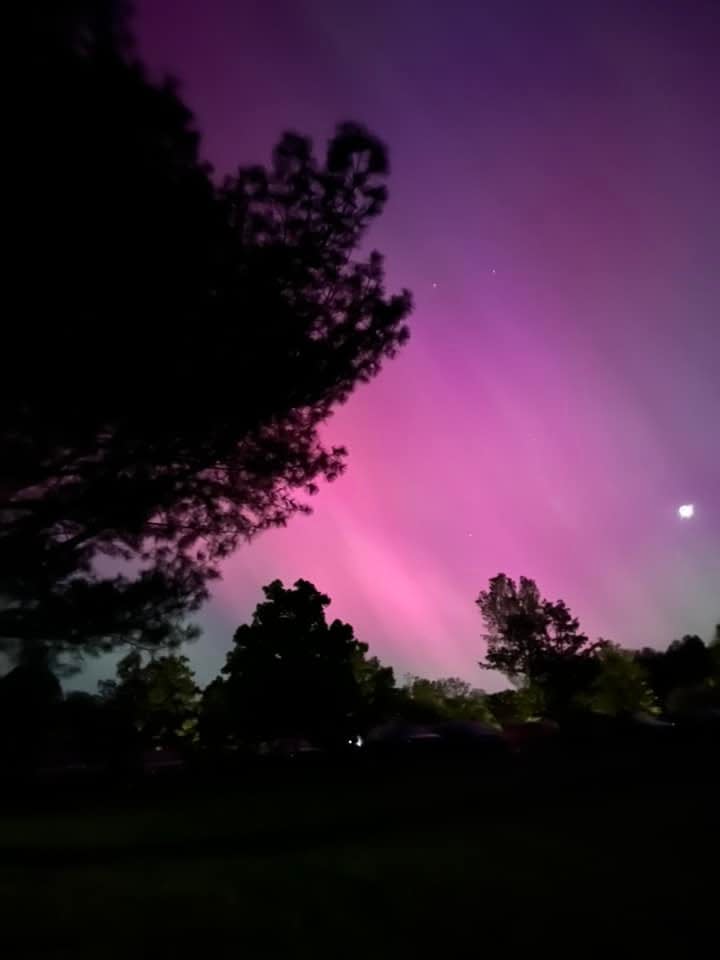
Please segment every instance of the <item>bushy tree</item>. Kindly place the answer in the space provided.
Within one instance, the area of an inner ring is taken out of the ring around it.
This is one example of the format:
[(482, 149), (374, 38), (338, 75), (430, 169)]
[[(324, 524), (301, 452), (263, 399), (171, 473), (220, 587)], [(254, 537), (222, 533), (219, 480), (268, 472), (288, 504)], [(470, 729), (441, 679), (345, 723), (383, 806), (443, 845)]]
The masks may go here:
[(372, 379), (406, 339), (410, 296), (385, 294), (382, 256), (353, 257), (355, 250), (386, 202), (387, 151), (378, 139), (355, 124), (341, 124), (320, 161), (308, 140), (293, 133), (282, 136), (267, 167), (242, 168), (218, 186), (201, 157), (193, 118), (172, 83), (153, 84), (135, 59), (120, 5), (104, 0), (40, 5), (24, 37), (29, 62), (23, 73), (23, 115), (30, 120), (15, 138), (22, 212), (11, 231), (16, 257), (14, 315), (3, 331), (6, 365), (0, 384), (0, 642), (41, 638), (61, 647), (101, 650), (130, 639), (163, 646), (184, 640), (183, 617), (202, 602), (219, 563), (242, 541), (307, 509), (305, 495), (343, 470), (345, 450), (323, 446), (317, 429), (358, 384)]
[(487, 697), (484, 691), (472, 687), (470, 683), (459, 678), (450, 677), (431, 680), (416, 676), (409, 676), (403, 690), (405, 697), (404, 712), (408, 718), (422, 722), (455, 721), (482, 722), (490, 724), (494, 723), (494, 718), (488, 706)]
[(392, 717), (398, 711), (399, 697), (393, 668), (382, 664), (377, 657), (366, 657), (364, 651), (359, 651), (354, 660), (353, 667), (357, 688), (358, 706), (355, 715), (357, 728), (364, 733), (371, 727)]
[(542, 598), (535, 581), (522, 576), (518, 583), (502, 573), (491, 579), (487, 590), (481, 592), (477, 600), (487, 631), (485, 635), (486, 657), (480, 664), (481, 668), (498, 670), (517, 686), (530, 687), (542, 693), (546, 711), (552, 715), (566, 710), (574, 696), (588, 685), (595, 673), (594, 655), (603, 647), (603, 641), (591, 641), (580, 630), (579, 623), (562, 600), (550, 601)]
[(256, 607), (251, 623), (239, 626), (222, 672), (225, 679), (223, 687), (232, 729), (238, 738), (253, 742), (287, 736), (303, 736), (322, 743), (340, 742), (355, 730), (362, 703), (358, 664), (368, 647), (356, 639), (352, 626), (337, 619), (328, 624), (324, 613), (331, 599), (306, 580), (298, 580), (292, 588), (285, 588), (279, 579), (262, 588), (266, 599)]
[(617, 717), (629, 716), (640, 713), (655, 714), (659, 712), (658, 701), (650, 685), (646, 671), (632, 652), (623, 649), (616, 644), (606, 643), (597, 655), (597, 673), (588, 691), (578, 695), (578, 705), (597, 713)]
[(644, 649), (643, 654), (653, 665), (665, 690), (665, 703), (668, 713), (678, 715), (701, 715), (720, 710), (720, 625), (717, 625), (713, 639), (706, 646), (698, 636), (685, 636), (679, 641), (674, 641), (660, 658), (649, 656), (650, 651)]
[(33, 644), (22, 648), (12, 669), (0, 678), (0, 755), (14, 763), (30, 763), (33, 754), (47, 744), (54, 714), (62, 698), (62, 687), (54, 669), (53, 657), (43, 644)]
[(139, 651), (133, 650), (118, 663), (116, 680), (106, 681), (100, 684), (101, 694), (106, 704), (124, 713), (132, 722), (144, 741), (169, 743), (193, 740), (196, 729), (200, 690), (196, 685), (193, 672), (187, 657), (174, 654), (145, 658)]
[(544, 699), (541, 691), (537, 688), (526, 685), (518, 689), (509, 689), (493, 693), (487, 695), (487, 705), (495, 722), (502, 726), (524, 723), (536, 720), (544, 716), (546, 711)]
[(647, 672), (650, 684), (661, 704), (668, 708), (675, 690), (695, 689), (704, 686), (710, 679), (714, 671), (712, 645), (708, 647), (698, 635), (686, 635), (674, 641), (664, 650), (645, 647), (636, 654), (637, 660)]
[(226, 682), (223, 677), (217, 677), (204, 688), (201, 697), (198, 715), (198, 734), (201, 745), (208, 748), (217, 749), (227, 746), (234, 737), (234, 726), (231, 722), (227, 693)]

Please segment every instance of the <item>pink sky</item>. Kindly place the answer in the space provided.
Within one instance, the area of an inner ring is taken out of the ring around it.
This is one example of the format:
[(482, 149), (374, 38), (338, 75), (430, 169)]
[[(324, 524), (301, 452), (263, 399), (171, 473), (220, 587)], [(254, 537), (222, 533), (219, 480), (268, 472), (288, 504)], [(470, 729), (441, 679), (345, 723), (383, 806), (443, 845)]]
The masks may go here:
[[(277, 134), (289, 127), (325, 139), (339, 119), (358, 119), (387, 139), (393, 164), (388, 211), (369, 240), (387, 255), (390, 286), (410, 286), (417, 302), (410, 346), (328, 423), (327, 438), (350, 448), (349, 473), (314, 499), (315, 514), (264, 536), (232, 558), (202, 620), (206, 635), (191, 652), (202, 681), (219, 669), (236, 626), (249, 617), (265, 582), (308, 578), (333, 598), (330, 614), (352, 622), (359, 637), (400, 673), (457, 674), (490, 688), (499, 684), (474, 666), (483, 653), (474, 598), (497, 571), (534, 577), (546, 595), (565, 598), (588, 632), (629, 645), (663, 645), (686, 631), (708, 636), (720, 615), (720, 332), (720, 189), (716, 172), (720, 167), (718, 28), (709, 4), (689, 4), (682, 19), (673, 3), (588, 4), (369, 2), (362, 5), (306, 0), (253, 3), (141, 0), (138, 5), (141, 51), (155, 70), (176, 73), (204, 135), (205, 153), (221, 173), (240, 163), (264, 161)], [(691, 500), (698, 510), (692, 522), (679, 521), (676, 507)]]

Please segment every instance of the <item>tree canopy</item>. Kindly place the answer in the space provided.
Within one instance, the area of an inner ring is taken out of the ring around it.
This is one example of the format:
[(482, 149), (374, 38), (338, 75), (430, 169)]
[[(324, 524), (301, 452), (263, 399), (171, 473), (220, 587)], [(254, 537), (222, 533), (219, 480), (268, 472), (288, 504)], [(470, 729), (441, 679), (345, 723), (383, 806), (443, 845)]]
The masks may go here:
[(680, 639), (672, 641), (665, 651), (644, 646), (637, 654), (637, 660), (647, 672), (650, 684), (661, 702), (667, 702), (673, 690), (680, 688), (689, 688), (704, 684), (713, 674), (713, 656), (712, 645), (707, 646), (698, 635), (686, 635)]
[(716, 627), (716, 635), (708, 645), (698, 635), (686, 635), (670, 644), (666, 650), (645, 647), (636, 653), (637, 660), (646, 672), (650, 684), (659, 702), (669, 714), (694, 713), (720, 707), (720, 633)]
[(515, 684), (534, 688), (544, 698), (546, 710), (551, 714), (566, 709), (578, 691), (586, 687), (595, 675), (594, 654), (603, 647), (604, 641), (591, 641), (580, 629), (579, 621), (572, 615), (564, 600), (550, 601), (542, 598), (535, 581), (521, 576), (518, 583), (501, 572), (490, 580), (488, 589), (481, 592), (477, 600), (487, 631), (485, 635), (486, 657), (480, 664), (481, 668), (498, 670)]
[(541, 692), (536, 688), (526, 686), (518, 689), (507, 689), (487, 695), (487, 705), (494, 720), (502, 726), (527, 722), (536, 720), (542, 717), (545, 705)]
[(7, 758), (16, 763), (26, 753), (34, 753), (48, 738), (56, 708), (63, 698), (61, 685), (53, 669), (52, 658), (47, 650), (41, 645), (31, 645), (21, 650), (16, 665), (0, 679), (0, 763), (4, 763)]
[(153, 656), (146, 660), (139, 651), (133, 650), (120, 661), (117, 668), (117, 679), (101, 683), (101, 694), (104, 702), (124, 714), (145, 741), (166, 743), (190, 738), (195, 734), (200, 691), (195, 682), (194, 675), (187, 657), (173, 654)]
[[(266, 740), (278, 737), (300, 735), (322, 742), (342, 738), (354, 730), (360, 708), (363, 679), (359, 679), (358, 662), (362, 660), (368, 648), (355, 637), (352, 626), (337, 619), (328, 624), (324, 613), (331, 599), (306, 580), (299, 580), (289, 589), (277, 580), (263, 588), (266, 600), (257, 606), (250, 623), (238, 627), (223, 670), (225, 699), (231, 727), (239, 739)], [(377, 674), (377, 668), (371, 664), (371, 672)]]
[(646, 670), (632, 651), (625, 650), (615, 644), (606, 643), (597, 655), (597, 672), (587, 692), (582, 692), (578, 698), (579, 704), (588, 708), (597, 713), (617, 717), (626, 717), (637, 713), (654, 714), (659, 712), (658, 701), (651, 687)]
[[(121, 768), (132, 760), (142, 745), (178, 743), (197, 749), (255, 748), (275, 740), (308, 740), (317, 747), (343, 748), (379, 725), (402, 731), (417, 724), (431, 727), (444, 743), (479, 734), (478, 724), (506, 727), (509, 737), (531, 736), (551, 727), (525, 723), (548, 718), (581, 731), (590, 714), (621, 720), (640, 713), (663, 714), (694, 724), (712, 724), (720, 704), (720, 637), (707, 644), (694, 635), (672, 642), (666, 650), (629, 650), (607, 641), (589, 642), (563, 603), (547, 604), (528, 580), (513, 589), (495, 577), (482, 601), (498, 631), (489, 655), (500, 648), (515, 688), (488, 694), (458, 676), (434, 679), (410, 675), (397, 687), (393, 669), (371, 655), (350, 624), (326, 618), (330, 599), (306, 579), (288, 588), (278, 579), (263, 588), (264, 597), (249, 622), (237, 628), (221, 674), (200, 691), (188, 658), (171, 651), (133, 649), (118, 663), (115, 679), (102, 682), (97, 698), (80, 692), (64, 696), (58, 677), (61, 666), (55, 649), (39, 641), (18, 647), (15, 668), (0, 680), (0, 754), (19, 767), (29, 768), (44, 753), (74, 753)], [(515, 616), (531, 617), (535, 633), (517, 628)]]
[(358, 704), (354, 712), (358, 729), (364, 731), (394, 715), (398, 710), (400, 701), (393, 668), (382, 664), (376, 656), (368, 657), (365, 650), (358, 650), (353, 662), (353, 671), (357, 687), (356, 692)]
[(416, 676), (410, 676), (404, 688), (405, 700), (401, 708), (408, 718), (421, 722), (460, 721), (478, 722), (490, 724), (495, 722), (485, 692), (474, 687), (468, 682), (456, 677), (441, 678), (432, 680)]
[(105, 0), (38, 7), (27, 39), (33, 62), (24, 79), (24, 112), (31, 120), (18, 139), (24, 208), (13, 238), (17, 256), (17, 314), (4, 330), (7, 363), (0, 387), (0, 598), (0, 641), (41, 638), (59, 646), (103, 650), (121, 639), (159, 646), (184, 640), (183, 617), (202, 602), (220, 561), (246, 539), (309, 508), (305, 496), (343, 471), (346, 450), (322, 445), (317, 429), (358, 384), (370, 380), (408, 338), (409, 293), (385, 294), (382, 257), (375, 251), (360, 259), (353, 253), (386, 202), (387, 151), (381, 141), (357, 124), (342, 123), (319, 160), (307, 138), (289, 132), (279, 140), (268, 167), (243, 167), (219, 184), (201, 157), (193, 117), (171, 82), (152, 83), (134, 56), (121, 6)]

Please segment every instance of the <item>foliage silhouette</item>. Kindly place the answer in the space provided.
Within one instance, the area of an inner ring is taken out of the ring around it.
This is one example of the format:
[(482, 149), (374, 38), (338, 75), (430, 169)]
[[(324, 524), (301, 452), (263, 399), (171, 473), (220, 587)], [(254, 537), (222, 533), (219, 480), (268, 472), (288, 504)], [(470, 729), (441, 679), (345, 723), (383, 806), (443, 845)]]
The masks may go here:
[(431, 680), (416, 676), (411, 676), (402, 691), (401, 712), (406, 719), (418, 722), (464, 721), (494, 724), (495, 720), (487, 701), (487, 696), (484, 691), (473, 688), (471, 684), (461, 679), (452, 677)]
[(716, 626), (715, 636), (707, 645), (697, 635), (687, 635), (680, 639), (673, 641), (664, 652), (645, 647), (638, 654), (638, 659), (648, 671), (652, 683), (668, 714), (681, 716), (700, 715), (720, 709), (720, 632)]
[(638, 662), (647, 673), (651, 686), (660, 703), (668, 708), (674, 690), (701, 687), (712, 678), (714, 670), (712, 645), (706, 646), (702, 639), (695, 635), (687, 635), (678, 640), (674, 640), (665, 651), (645, 647), (636, 654)]
[[(337, 619), (328, 624), (324, 613), (331, 600), (306, 580), (298, 580), (291, 589), (277, 580), (263, 588), (266, 599), (256, 607), (251, 623), (238, 627), (224, 667), (222, 688), (229, 727), (238, 740), (252, 743), (284, 737), (301, 736), (322, 744), (341, 743), (356, 730), (361, 710), (363, 685), (367, 691), (367, 677), (358, 680), (358, 666), (368, 647), (356, 639), (352, 626)], [(220, 690), (214, 686), (213, 695), (216, 710)], [(371, 663), (369, 670), (377, 676), (377, 667)], [(380, 675), (381, 683), (387, 685), (389, 677)]]
[(360, 650), (356, 655), (353, 662), (353, 670), (357, 688), (357, 704), (353, 712), (357, 729), (364, 732), (371, 727), (392, 717), (397, 713), (402, 701), (396, 683), (393, 667), (383, 665), (377, 657), (365, 657), (365, 650)]
[(198, 735), (201, 746), (213, 750), (223, 749), (235, 737), (231, 725), (229, 706), (226, 694), (226, 685), (223, 677), (215, 677), (204, 689), (201, 696), (198, 714)]
[(101, 695), (105, 703), (113, 707), (129, 719), (145, 743), (159, 743), (168, 744), (191, 740), (196, 732), (200, 690), (197, 686), (187, 657), (171, 654), (164, 656), (152, 656), (144, 663), (141, 652), (133, 650), (120, 661), (117, 668), (117, 680), (105, 681), (100, 686)]
[(596, 713), (617, 717), (626, 717), (635, 714), (655, 714), (659, 712), (658, 701), (649, 683), (647, 672), (632, 652), (625, 650), (614, 644), (609, 643), (597, 652), (597, 673), (588, 691), (578, 694), (578, 705), (589, 709)]
[(544, 712), (551, 717), (569, 709), (574, 698), (592, 682), (596, 671), (595, 654), (605, 646), (605, 641), (590, 641), (586, 635), (580, 632), (579, 623), (562, 600), (554, 602), (542, 599), (535, 581), (521, 576), (518, 583), (502, 573), (491, 579), (487, 590), (481, 592), (476, 602), (479, 607), (488, 632), (484, 636), (487, 647), (486, 659), (480, 663), (481, 668), (498, 670), (514, 683), (534, 690), (544, 700)]
[(314, 157), (309, 139), (288, 132), (280, 139), (269, 167), (242, 168), (218, 186), (201, 158), (192, 116), (171, 82), (154, 85), (134, 58), (122, 4), (90, 0), (85, 4), (37, 5), (27, 43), (31, 62), (24, 74), (24, 111), (32, 120), (19, 139), (25, 200), (14, 238), (18, 262), (15, 278), (23, 314), (4, 330), (6, 363), (0, 383), (0, 458), (3, 464), (0, 517), (0, 641), (46, 640), (61, 649), (105, 650), (125, 640), (160, 647), (187, 639), (182, 618), (202, 602), (220, 561), (244, 540), (309, 508), (304, 496), (343, 471), (346, 451), (322, 445), (317, 429), (358, 384), (370, 380), (406, 340), (410, 294), (386, 295), (381, 255), (354, 260), (353, 253), (386, 201), (387, 149), (358, 124), (340, 124), (321, 163)]
[(51, 658), (46, 648), (41, 645), (32, 645), (22, 650), (17, 664), (6, 674), (0, 678), (0, 757), (14, 765), (29, 763), (47, 743), (55, 711), (62, 698), (62, 689), (59, 680), (52, 668)]
[(529, 686), (525, 686), (519, 689), (508, 689), (492, 693), (487, 695), (487, 705), (495, 721), (502, 726), (527, 722), (535, 720), (542, 716), (544, 709), (544, 701), (541, 693)]

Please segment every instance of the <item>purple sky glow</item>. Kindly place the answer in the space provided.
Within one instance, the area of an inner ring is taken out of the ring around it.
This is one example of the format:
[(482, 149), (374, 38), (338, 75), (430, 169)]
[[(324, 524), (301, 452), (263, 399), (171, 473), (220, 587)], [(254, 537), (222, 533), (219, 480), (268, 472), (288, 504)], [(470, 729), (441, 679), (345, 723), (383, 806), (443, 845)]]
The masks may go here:
[[(175, 74), (204, 134), (204, 154), (220, 175), (243, 163), (265, 162), (280, 132), (288, 128), (314, 136), (319, 151), (339, 120), (360, 120), (388, 142), (391, 154), (390, 204), (368, 240), (387, 256), (389, 287), (409, 286), (416, 298), (411, 344), (327, 424), (326, 437), (350, 447), (349, 471), (314, 500), (315, 514), (257, 539), (228, 562), (214, 599), (200, 618), (206, 634), (190, 652), (202, 683), (220, 668), (236, 625), (248, 618), (268, 580), (308, 578), (334, 599), (329, 613), (354, 623), (358, 636), (401, 674), (460, 675), (492, 690), (504, 683), (478, 671), (482, 626), (473, 599), (499, 570), (534, 577), (546, 595), (565, 598), (588, 632), (631, 646), (662, 645), (688, 631), (708, 637), (720, 614), (720, 228), (719, 19), (715, 3), (501, 0), (438, 3), (433, 0), (264, 0), (138, 0), (139, 49), (155, 75)], [(676, 515), (683, 502), (696, 505), (691, 521)]]

